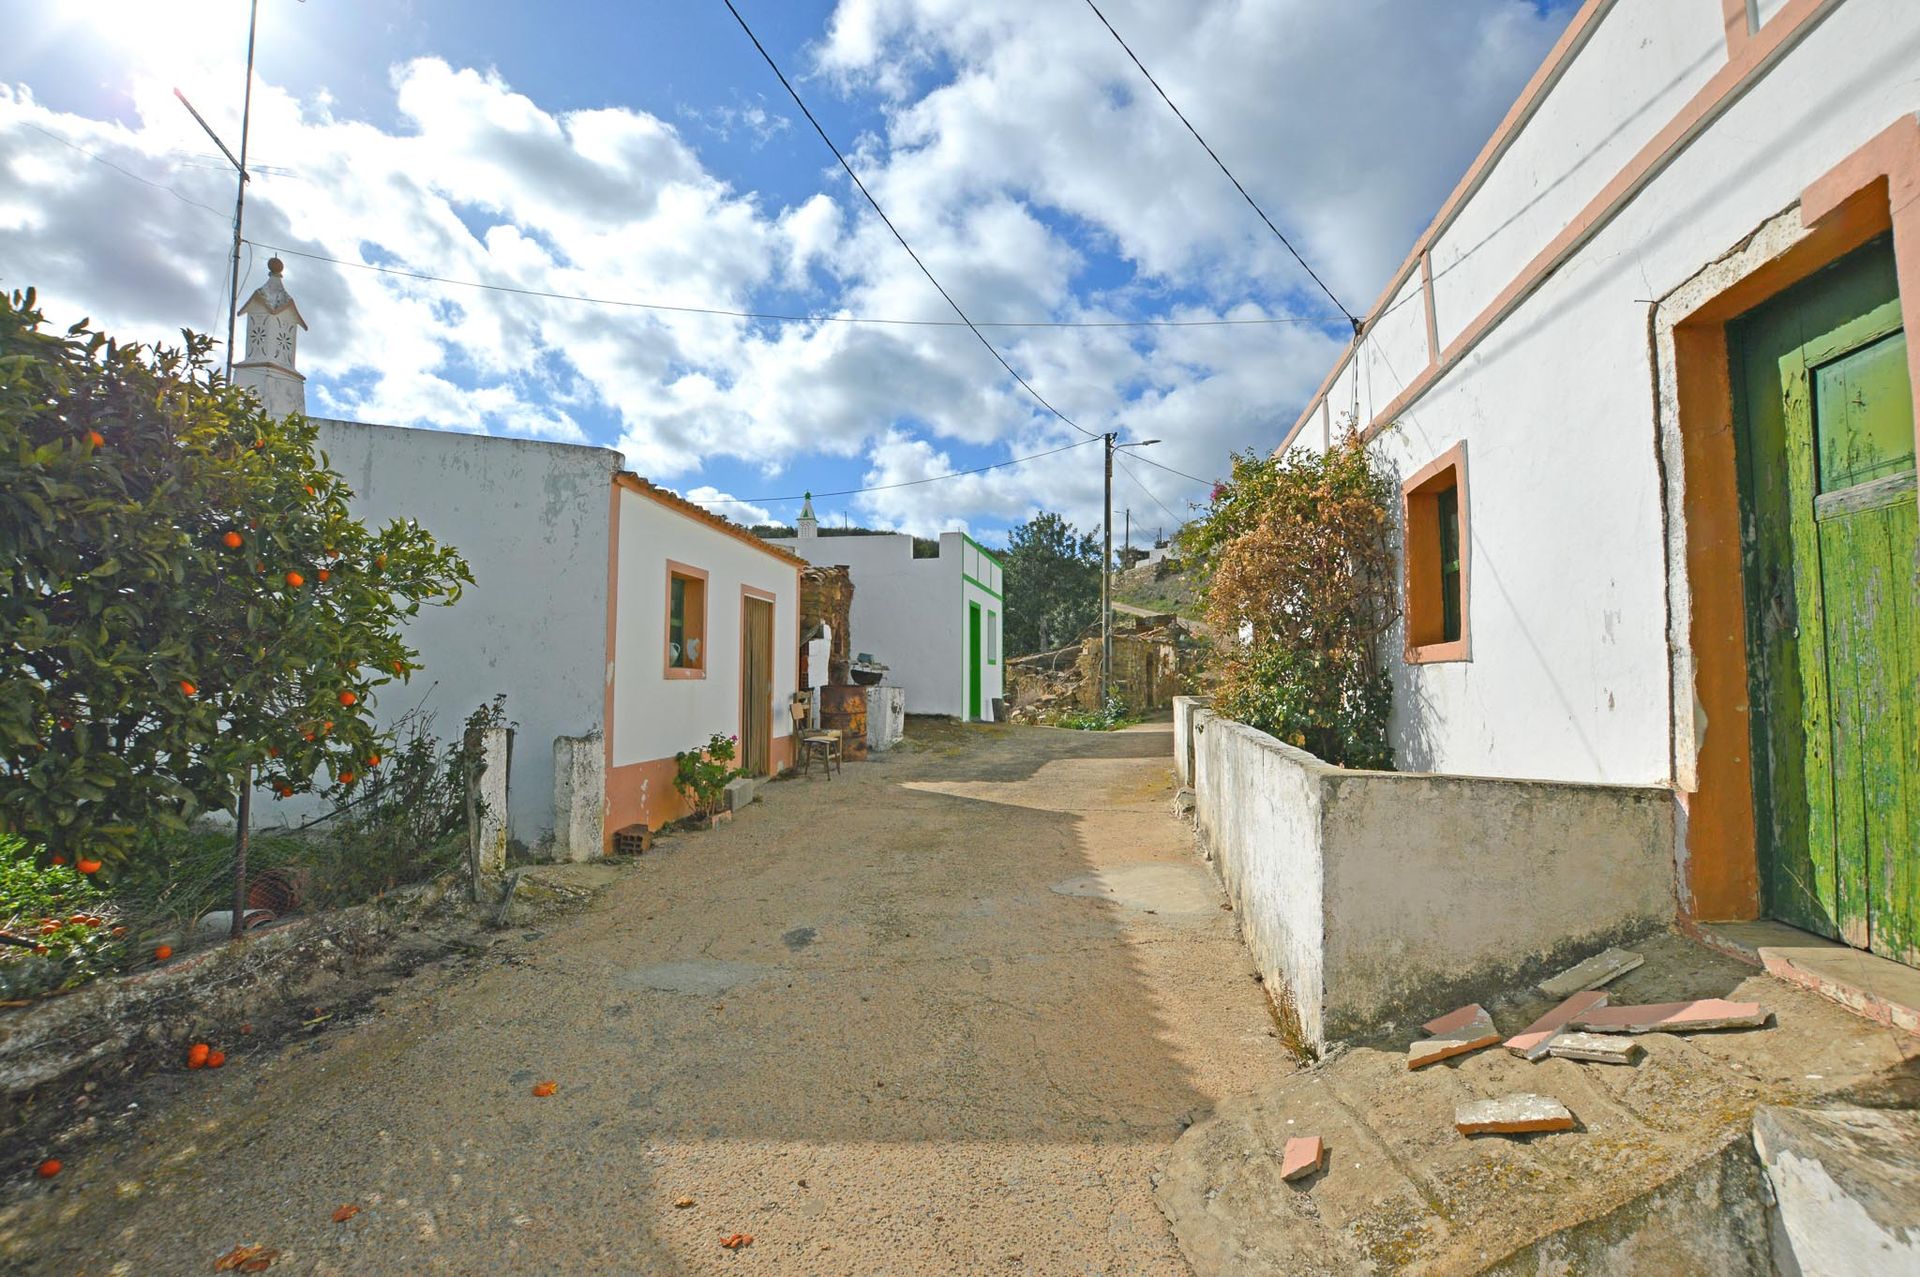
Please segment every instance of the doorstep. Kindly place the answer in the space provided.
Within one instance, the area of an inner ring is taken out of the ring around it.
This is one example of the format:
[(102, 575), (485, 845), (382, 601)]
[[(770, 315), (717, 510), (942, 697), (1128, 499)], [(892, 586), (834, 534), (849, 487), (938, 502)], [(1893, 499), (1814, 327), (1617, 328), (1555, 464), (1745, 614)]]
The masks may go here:
[(1778, 979), (1794, 983), (1830, 999), (1876, 1023), (1920, 1035), (1920, 970), (1774, 921), (1698, 924), (1694, 928), (1700, 940), (1730, 955), (1759, 966)]

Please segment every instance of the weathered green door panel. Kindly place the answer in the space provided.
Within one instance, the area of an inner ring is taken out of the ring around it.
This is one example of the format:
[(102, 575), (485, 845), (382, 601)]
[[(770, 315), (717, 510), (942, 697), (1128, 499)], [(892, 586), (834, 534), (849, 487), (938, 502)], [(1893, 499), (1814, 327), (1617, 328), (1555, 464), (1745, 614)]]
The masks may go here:
[(1820, 520), (1819, 533), (1827, 625), (1825, 658), (1832, 673), (1832, 786), (1842, 934), (1850, 942), (1903, 961), (1912, 961), (1920, 910), (1914, 887), (1916, 857), (1915, 812), (1920, 800), (1920, 762), (1914, 738), (1915, 516), (1913, 488), (1909, 485), (1900, 499), (1870, 509), (1845, 511)]
[(983, 701), (982, 694), (982, 614), (979, 604), (969, 604), (968, 632), (967, 705), (968, 720), (977, 721), (982, 718)]
[(1920, 768), (1914, 765), (1915, 662), (1908, 646), (1914, 633), (1915, 589), (1912, 404), (1890, 243), (1883, 238), (1750, 314), (1729, 330), (1742, 496), (1756, 802), (1767, 912), (1801, 927), (1908, 959), (1920, 914), (1916, 877), (1915, 807), (1920, 804)]

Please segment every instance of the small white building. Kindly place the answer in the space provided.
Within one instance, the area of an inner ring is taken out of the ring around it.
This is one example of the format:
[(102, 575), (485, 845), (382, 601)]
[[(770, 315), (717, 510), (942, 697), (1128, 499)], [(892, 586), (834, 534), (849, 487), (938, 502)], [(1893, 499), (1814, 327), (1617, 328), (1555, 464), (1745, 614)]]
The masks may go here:
[(907, 712), (953, 716), (968, 721), (991, 721), (994, 702), (1003, 697), (1002, 635), (1004, 612), (1002, 564), (991, 552), (959, 531), (941, 534), (938, 557), (915, 557), (914, 537), (901, 534), (863, 533), (821, 537), (809, 495), (792, 537), (767, 538), (768, 543), (791, 551), (815, 566), (847, 566), (854, 588), (849, 625), (853, 657), (867, 654), (889, 667), (885, 681), (905, 689)]
[[(410, 683), (391, 682), (373, 694), (377, 718), (388, 726), (412, 711), (432, 711), (434, 735), (451, 741), (472, 711), (501, 693), (515, 730), (508, 796), (509, 833), (518, 842), (576, 860), (600, 854), (616, 831), (637, 823), (654, 829), (691, 811), (673, 783), (675, 753), (701, 746), (715, 733), (738, 737), (741, 767), (760, 775), (778, 773), (792, 762), (790, 700), (797, 678), (800, 558), (622, 469), (621, 455), (609, 449), (317, 418), (320, 448), (353, 493), (352, 508), (366, 522), (413, 519), (466, 558), (476, 581), (452, 608), (426, 608), (407, 625), (406, 638), (421, 654)], [(234, 371), (276, 413), (304, 412), (304, 385), (294, 361), (292, 327), (303, 325), (274, 260), (269, 282), (248, 301), (248, 356)]]

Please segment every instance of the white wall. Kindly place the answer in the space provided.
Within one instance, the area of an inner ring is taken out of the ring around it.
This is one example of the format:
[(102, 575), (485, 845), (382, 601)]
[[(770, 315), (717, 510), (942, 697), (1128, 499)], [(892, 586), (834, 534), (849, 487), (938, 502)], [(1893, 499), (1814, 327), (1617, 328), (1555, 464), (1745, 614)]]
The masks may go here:
[(504, 691), (508, 716), (517, 723), (509, 799), (512, 836), (532, 846), (552, 827), (553, 739), (597, 731), (603, 723), (609, 488), (621, 456), (607, 449), (319, 419), (319, 446), (355, 494), (351, 509), (370, 525), (411, 518), (467, 558), (476, 582), (452, 608), (424, 608), (404, 631), (424, 665), (408, 683), (392, 682), (373, 694), (377, 718), (385, 725), (418, 706), (434, 713), (433, 730), (445, 741), (456, 739), (469, 712)]
[[(743, 585), (774, 595), (774, 740), (779, 741), (792, 733), (786, 706), (797, 684), (798, 565), (629, 488), (619, 490), (619, 550), (614, 663), (613, 766), (618, 767), (666, 758), (705, 742), (714, 733), (738, 735), (741, 725), (740, 651)], [(706, 678), (670, 678), (665, 676), (668, 559), (707, 571)]]
[[(1848, 0), (1696, 140), (1454, 369), (1406, 409), (1378, 446), (1403, 477), (1463, 439), (1467, 444), (1470, 662), (1399, 667), (1393, 728), (1400, 767), (1457, 773), (1640, 784), (1671, 782), (1664, 528), (1654, 411), (1649, 305), (1728, 251), (1866, 141), (1920, 105), (1920, 5), (1908, 0)], [(1435, 251), (1440, 338), (1446, 347), (1726, 59), (1719, 0), (1621, 0)], [(1296, 443), (1319, 446), (1318, 418), (1310, 416)], [(1330, 397), (1336, 419), (1349, 403), (1345, 380)], [(1690, 713), (1691, 690), (1674, 692)]]
[[(998, 562), (959, 532), (941, 536), (939, 558), (913, 558), (911, 536), (887, 534), (769, 538), (769, 543), (791, 550), (819, 566), (848, 566), (854, 590), (850, 621), (851, 652), (856, 658), (864, 652), (890, 667), (884, 682), (905, 688), (908, 713), (963, 716), (967, 708), (967, 606), (977, 601), (985, 612), (992, 609), (1004, 636), (1004, 604), (996, 595), (1005, 589)], [(997, 661), (983, 670), (983, 714), (993, 698), (1003, 695), (1002, 664)], [(986, 589), (965, 582), (967, 575), (984, 584)]]

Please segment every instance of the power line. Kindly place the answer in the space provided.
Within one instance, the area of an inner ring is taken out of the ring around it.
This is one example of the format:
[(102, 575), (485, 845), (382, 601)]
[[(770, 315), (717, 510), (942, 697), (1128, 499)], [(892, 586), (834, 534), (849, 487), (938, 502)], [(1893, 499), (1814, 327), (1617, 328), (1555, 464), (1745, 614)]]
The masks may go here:
[(1364, 324), (1334, 294), (1264, 211), (1172, 100), (1092, 0), (1087, 0), (1088, 6), (1117, 42), (1166, 104), (1232, 183), (1249, 205), (1352, 326), (1356, 335)]
[[(1009, 320), (925, 319), (812, 313), (796, 314), (599, 297), (465, 279), (346, 259), (247, 238), (244, 243), (271, 253), (402, 278), (506, 294), (616, 308), (636, 309), (786, 323), (823, 324), (829, 323), (913, 327), (959, 327), (1068, 330), (1073, 329), (1189, 328), (1289, 325), (1301, 325), (1312, 322), (1291, 314), (1245, 318), (1098, 320)], [(188, 197), (173, 186), (149, 179), (31, 122), (21, 121), (22, 125), (129, 179), (169, 194), (183, 203), (230, 222), (226, 213)], [(292, 175), (293, 170), (252, 165), (249, 171)], [(176, 160), (175, 167), (216, 168), (212, 165), (182, 164)]]
[[(248, 239), (248, 243), (270, 252), (408, 279), (543, 299), (574, 302), (600, 306), (792, 323), (842, 323), (926, 327), (965, 327), (962, 320), (926, 319), (764, 312), (599, 297), (454, 278), (372, 263), (354, 261)], [(1286, 316), (1251, 319), (1066, 321), (976, 321), (980, 327), (1049, 328), (1205, 327), (1299, 323), (1298, 317)]]
[(1205, 479), (1174, 468), (1153, 460), (1142, 453), (1136, 451), (1133, 455), (1135, 459), (1196, 483), (1210, 485), (1220, 482), (1215, 479)]
[(997, 469), (1004, 468), (1083, 447), (1102, 438), (1096, 434), (1092, 438), (1043, 452), (1020, 457), (971, 469), (889, 484), (838, 491), (803, 494), (799, 496), (728, 498), (698, 503), (705, 505), (736, 504), (743, 505), (775, 504), (802, 500), (808, 497), (835, 497), (890, 490), (974, 475)]
[(1101, 436), (1084, 428), (1053, 406), (1024, 378), (984, 335), (932, 273), (884, 211), (817, 120), (731, 0), (723, 0), (729, 10), (820, 138), (827, 145), (857, 188), (921, 271), (980, 342), (1027, 393), (1050, 413), (1083, 435), (1093, 439)]
[(1155, 495), (1117, 456), (1116, 462), (1132, 483), (1173, 520), (1177, 523), (1182, 522), (1179, 516)]

